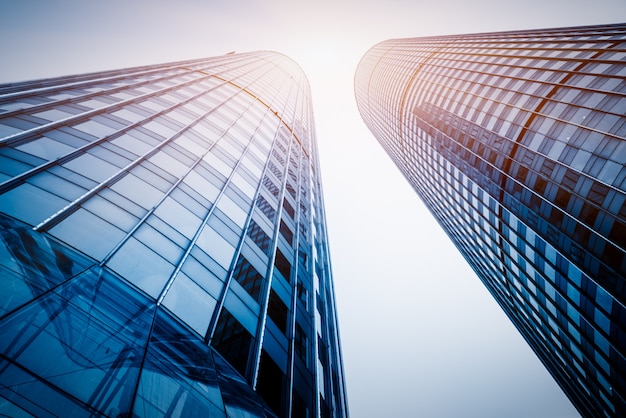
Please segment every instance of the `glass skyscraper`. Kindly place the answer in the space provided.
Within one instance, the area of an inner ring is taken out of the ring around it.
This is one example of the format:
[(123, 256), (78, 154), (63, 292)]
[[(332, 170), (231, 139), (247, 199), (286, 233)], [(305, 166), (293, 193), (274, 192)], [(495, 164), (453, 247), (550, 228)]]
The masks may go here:
[(275, 52), (254, 52), (165, 64), (0, 85), (0, 414), (4, 416), (109, 416), (113, 417), (164, 416), (270, 416), (313, 417), (348, 416), (309, 84), (300, 68), (288, 58)]
[(356, 102), (365, 122), (528, 343), (576, 407), (584, 416), (626, 416), (626, 116), (626, 24), (388, 40), (373, 46), (360, 61), (355, 78)]

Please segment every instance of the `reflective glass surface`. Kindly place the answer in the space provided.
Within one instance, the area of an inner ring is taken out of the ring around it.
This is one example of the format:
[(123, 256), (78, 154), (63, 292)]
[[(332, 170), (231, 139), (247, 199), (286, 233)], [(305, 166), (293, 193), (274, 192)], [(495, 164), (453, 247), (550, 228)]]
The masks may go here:
[[(60, 415), (68, 401), (79, 414), (118, 416), (221, 416), (289, 416), (304, 410), (304, 416), (320, 416), (328, 407), (334, 417), (348, 415), (334, 308), (324, 311), (325, 322), (314, 321), (322, 308), (293, 297), (297, 286), (334, 307), (334, 303), (309, 85), (300, 68), (286, 56), (271, 52), (256, 52), (5, 85), (0, 85), (0, 314), (7, 387), (0, 405), (9, 414)], [(319, 368), (313, 360), (302, 367), (294, 348), (296, 322), (311, 356), (323, 357), (329, 367)], [(282, 386), (267, 384), (267, 364), (276, 364)], [(127, 297), (143, 306), (134, 314), (115, 308)], [(60, 361), (47, 369), (45, 345)], [(56, 395), (65, 398), (56, 410), (49, 404)], [(320, 337), (329, 350), (317, 350)], [(256, 387), (270, 407), (251, 389)]]
[(466, 259), (583, 416), (623, 416), (626, 412), (626, 122), (626, 26), (613, 25), (391, 40), (375, 45), (361, 60), (355, 78), (356, 100), (364, 120)]

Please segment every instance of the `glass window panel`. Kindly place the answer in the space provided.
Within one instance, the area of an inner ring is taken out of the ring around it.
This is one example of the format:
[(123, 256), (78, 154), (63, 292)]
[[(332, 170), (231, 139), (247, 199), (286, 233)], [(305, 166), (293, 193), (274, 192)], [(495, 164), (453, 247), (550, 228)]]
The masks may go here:
[(151, 185), (131, 174), (127, 174), (110, 187), (111, 189), (147, 209), (151, 209), (154, 205), (162, 196), (162, 192)]
[(67, 162), (63, 166), (71, 170), (97, 182), (102, 182), (117, 172), (118, 172), (119, 168), (108, 162), (87, 153), (82, 155)]
[(275, 289), (271, 289), (269, 298), (267, 311), (268, 315), (280, 330), (284, 334), (286, 334), (288, 322), (288, 310), (287, 306), (274, 290)]
[(156, 299), (162, 290), (174, 267), (159, 255), (133, 237), (131, 237), (115, 254), (106, 265), (112, 269), (123, 277), (143, 290), (149, 295)]
[(140, 126), (134, 129), (128, 131), (128, 134), (152, 146), (155, 146), (162, 142), (163, 138), (155, 138), (155, 134), (148, 130)]
[(278, 270), (286, 280), (290, 283), (291, 281), (291, 264), (280, 249), (277, 248), (275, 256), (275, 265)]
[[(33, 164), (29, 164), (4, 155), (0, 155), (0, 181), (7, 180), (24, 172), (27, 171), (33, 167)], [(22, 153), (22, 155), (27, 155), (29, 154)]]
[(600, 287), (596, 287), (596, 302), (598, 306), (600, 306), (603, 310), (609, 314), (612, 312), (613, 299), (609, 293)]
[(150, 157), (150, 162), (166, 170), (170, 173), (177, 177), (181, 176), (188, 170), (187, 166), (174, 158), (163, 151), (162, 151)]
[(187, 249), (191, 241), (191, 239), (183, 235), (177, 230), (157, 216), (150, 216), (146, 221), (146, 223), (173, 242), (175, 244), (182, 249)]
[(95, 147), (87, 151), (90, 154), (94, 156), (110, 163), (120, 168), (126, 167), (129, 164), (136, 158), (131, 155), (128, 155), (126, 151), (113, 144), (109, 142), (104, 142), (101, 146)]
[(143, 217), (147, 211), (143, 208), (125, 197), (114, 191), (109, 188), (107, 188), (101, 191), (100, 191), (98, 195), (111, 202), (132, 214), (136, 217), (139, 218)]
[(29, 179), (29, 183), (69, 201), (73, 201), (87, 191), (86, 188), (78, 186), (72, 182), (46, 171), (39, 174)]
[(185, 125), (192, 123), (198, 116), (193, 114), (186, 109), (181, 107), (174, 110), (168, 113), (168, 115), (170, 118), (183, 123)]
[(154, 228), (145, 222), (138, 229), (134, 234), (134, 237), (141, 241), (152, 250), (171, 263), (175, 265), (179, 262), (183, 254), (183, 249), (179, 246), (175, 244), (172, 240), (165, 236), (163, 232)]
[(205, 335), (217, 301), (193, 281), (183, 273), (179, 273), (164, 299), (163, 304), (178, 317), (186, 323), (199, 334), (203, 336)]
[[(222, 309), (219, 319), (217, 322), (211, 343), (214, 348), (236, 369), (245, 376), (249, 357), (252, 339), (252, 336), (232, 314), (226, 309)], [(220, 359), (217, 355), (214, 358), (216, 362)], [(225, 395), (226, 400), (230, 397)]]
[(223, 195), (218, 202), (217, 207), (223, 212), (241, 228), (244, 226), (247, 216), (247, 212), (238, 205), (231, 199), (227, 195)]
[[(17, 128), (21, 130), (26, 130), (37, 127), (44, 124), (48, 121), (38, 118), (25, 115), (21, 117), (20, 116), (14, 117), (7, 117), (3, 118), (3, 125), (8, 125)], [(27, 121), (24, 116), (29, 119)]]
[[(281, 357), (282, 351), (275, 351), (275, 345), (270, 345), (273, 339), (270, 334), (267, 339), (269, 344), (262, 350), (259, 367), (259, 373), (257, 383), (257, 390), (267, 403), (270, 408), (278, 415), (286, 415), (286, 411), (281, 407), (285, 389), (288, 383), (284, 373), (281, 368), (268, 353), (268, 350), (275, 357)], [(278, 362), (282, 364), (285, 369), (286, 357)], [(328, 413), (320, 412), (324, 416), (330, 416), (330, 410)]]
[[(195, 199), (200, 196), (188, 187), (184, 184), (183, 184), (178, 187), (171, 192), (170, 197), (180, 204), (183, 207), (187, 210), (193, 213), (196, 217), (203, 218), (207, 212), (211, 204), (204, 199), (202, 199), (203, 205)], [(190, 196), (189, 192), (195, 193), (194, 197)]]
[(22, 131), (23, 130), (15, 127), (9, 126), (8, 126), (4, 124), (0, 124), (0, 137), (2, 137), (9, 136)]
[(79, 208), (67, 218), (62, 221), (50, 230), (51, 234), (55, 236), (76, 248), (80, 248), (85, 253), (99, 260), (103, 257), (124, 237), (125, 233), (114, 225), (106, 221), (83, 208)]
[[(252, 185), (239, 173), (235, 173), (231, 181), (248, 197), (252, 199), (257, 189)], [(259, 176), (262, 173), (258, 172)]]
[(139, 219), (120, 207), (99, 196), (93, 196), (82, 205), (83, 207), (99, 217), (107, 221), (126, 232), (130, 231), (135, 225)]
[[(187, 257), (181, 270), (201, 287), (216, 299), (219, 298), (223, 287), (226, 276), (226, 272), (221, 268), (219, 269), (223, 272), (222, 277), (219, 277), (214, 273), (219, 266), (214, 261), (206, 262), (210, 258), (196, 248), (189, 257)], [(201, 257), (202, 262), (198, 261), (195, 257)], [(205, 255), (202, 257), (199, 255), (201, 254)]]
[(133, 122), (137, 122), (144, 119), (144, 116), (141, 115), (126, 108), (113, 112), (112, 114), (128, 121)]
[(84, 132), (91, 135), (95, 135), (98, 137), (103, 137), (111, 134), (117, 130), (101, 123), (96, 122), (92, 120), (90, 120), (73, 126), (74, 129)]
[(187, 237), (192, 238), (200, 224), (201, 219), (196, 216), (182, 205), (171, 197), (167, 197), (159, 206), (154, 213), (174, 228)]
[(69, 153), (73, 151), (73, 147), (64, 144), (46, 137), (41, 137), (34, 141), (31, 141), (16, 147), (18, 149), (31, 154), (47, 160), (52, 160)]
[(210, 165), (213, 168), (226, 177), (229, 177), (232, 171), (233, 171), (232, 167), (227, 164), (221, 159), (213, 153), (209, 153), (208, 155), (204, 157), (204, 161)]
[(0, 212), (14, 217), (32, 225), (36, 225), (65, 206), (68, 201), (32, 185), (25, 183), (0, 195)]
[[(2, 409), (3, 416), (12, 417), (38, 417), (59, 416), (86, 417), (90, 416), (90, 411), (86, 410), (79, 402), (66, 396), (41, 379), (29, 372), (7, 362), (0, 373), (0, 394), (3, 398)], [(37, 393), (37, 404), (32, 402), (27, 398)]]
[(248, 152), (250, 152), (255, 155), (258, 159), (260, 161), (265, 161), (267, 158), (269, 153), (269, 149), (268, 149), (259, 141), (253, 141), (251, 145), (248, 149)]
[[(0, 345), (3, 355), (31, 375), (20, 384), (13, 381), (8, 384), (4, 368), (0, 375), (1, 387), (10, 387), (20, 395), (11, 397), (29, 410), (28, 404), (23, 400), (38, 395), (38, 402), (48, 405), (65, 402), (72, 397), (92, 406), (91, 412), (111, 416), (126, 414), (132, 403), (132, 395), (139, 373), (137, 358), (141, 358), (147, 340), (153, 313), (146, 304), (146, 300), (126, 286), (97, 269), (44, 296), (5, 320), (0, 330)], [(43, 399), (41, 387), (46, 385), (46, 381), (62, 390), (47, 393)], [(70, 409), (58, 414), (77, 416)]]
[(130, 99), (138, 95), (140, 93), (134, 92), (136, 91), (129, 89), (127, 89), (123, 91), (119, 91), (112, 94), (110, 96), (115, 99), (119, 99), (123, 100)]
[[(601, 171), (598, 176), (598, 179), (606, 183), (610, 184), (614, 184), (616, 178), (620, 178), (618, 175), (623, 168), (623, 163), (618, 163), (611, 161), (607, 161), (604, 165)], [(619, 184), (616, 184), (617, 187), (623, 187)]]
[(73, 129), (69, 127), (62, 127), (57, 129), (49, 131), (44, 134), (45, 137), (50, 138), (58, 142), (69, 146), (75, 149), (80, 147), (94, 140), (95, 138), (91, 136), (81, 132)]
[(204, 198), (213, 203), (216, 199), (220, 191), (220, 189), (214, 185), (195, 171), (191, 171), (185, 178), (183, 181), (196, 191), (201, 194)]
[(100, 100), (98, 100), (102, 98), (93, 98), (88, 100), (80, 102), (78, 103), (82, 106), (85, 106), (94, 109), (106, 106), (109, 103)]
[(241, 163), (251, 175), (251, 179), (256, 179), (260, 178), (263, 171), (263, 164), (258, 161), (258, 160), (248, 153), (242, 159)]
[(224, 152), (228, 154), (235, 159), (238, 160), (241, 158), (242, 152), (241, 147), (237, 145), (237, 142), (231, 137), (225, 137), (218, 143), (217, 147)]
[(220, 235), (234, 246), (240, 241), (242, 228), (240, 228), (221, 211), (219, 209), (215, 209), (213, 216), (211, 216), (207, 224), (220, 234)]
[(197, 241), (198, 248), (199, 247), (221, 265), (224, 269), (229, 269), (236, 248), (214, 230), (208, 226), (203, 229)]
[(24, 224), (7, 217), (0, 215), (0, 278), (0, 316), (74, 276), (85, 269), (92, 261), (78, 254), (66, 247), (29, 228)]
[(202, 155), (206, 151), (205, 147), (194, 140), (192, 135), (186, 132), (176, 139), (176, 143), (193, 154), (198, 156)]
[(203, 417), (225, 417), (220, 386), (222, 382), (218, 377), (211, 350), (203, 341), (189, 332), (163, 311), (159, 311), (148, 348), (132, 416)]
[(154, 147), (128, 134), (125, 134), (115, 139), (111, 142), (121, 148), (130, 152), (137, 156), (143, 155), (152, 149)]
[[(243, 289), (258, 303), (260, 303), (261, 291), (263, 286), (264, 278), (257, 270), (254, 266), (253, 267), (243, 254), (240, 254), (232, 274), (233, 279), (240, 284)], [(231, 289), (236, 290), (236, 286)], [(234, 286), (232, 282), (230, 286)]]
[(251, 335), (256, 335), (256, 330), (258, 319), (257, 315), (252, 311), (250, 306), (246, 305), (233, 291), (229, 291), (225, 299), (225, 307), (243, 326)]
[(144, 125), (146, 129), (150, 129), (149, 130), (158, 134), (164, 138), (168, 138), (172, 136), (176, 131), (176, 130), (155, 121), (152, 121)]
[(126, 120), (114, 117), (107, 114), (101, 114), (93, 117), (92, 119), (97, 122), (107, 126), (116, 130), (117, 131), (131, 124)]
[(202, 138), (204, 138), (208, 141), (212, 143), (219, 139), (221, 135), (221, 132), (212, 126), (202, 122), (195, 125), (191, 129), (192, 132)]
[(159, 167), (148, 161), (144, 161), (139, 165), (134, 167), (132, 172), (135, 175), (163, 192), (167, 192), (170, 188), (178, 179)]
[[(140, 108), (146, 108), (152, 111), (158, 111), (156, 112), (163, 110), (166, 106), (151, 99), (149, 99), (135, 104), (135, 105)], [(154, 112), (149, 112), (152, 113)]]

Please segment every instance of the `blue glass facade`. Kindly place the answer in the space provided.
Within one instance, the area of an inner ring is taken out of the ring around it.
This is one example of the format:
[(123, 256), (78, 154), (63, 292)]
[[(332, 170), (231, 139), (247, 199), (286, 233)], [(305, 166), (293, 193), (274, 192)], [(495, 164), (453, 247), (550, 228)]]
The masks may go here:
[(15, 416), (279, 416), (305, 417), (348, 416), (309, 87), (301, 68), (285, 56), (271, 52), (256, 52), (89, 74), (0, 85), (0, 382), (0, 414)]
[(471, 266), (579, 411), (586, 416), (626, 416), (626, 117), (626, 25), (601, 26), (389, 40), (376, 45), (362, 58), (355, 76), (356, 100), (363, 119)]

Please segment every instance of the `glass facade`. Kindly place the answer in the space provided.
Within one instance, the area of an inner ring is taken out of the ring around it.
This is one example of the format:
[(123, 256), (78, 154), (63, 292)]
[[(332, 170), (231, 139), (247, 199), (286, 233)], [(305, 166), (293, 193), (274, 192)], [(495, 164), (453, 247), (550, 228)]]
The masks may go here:
[(300, 68), (286, 56), (272, 52), (255, 52), (111, 71), (0, 85), (0, 414), (7, 416), (140, 416), (341, 417), (348, 415), (309, 84)]
[(626, 25), (615, 25), (389, 40), (373, 46), (360, 61), (355, 78), (356, 101), (364, 121), (552, 375), (583, 416), (626, 416), (626, 116)]

